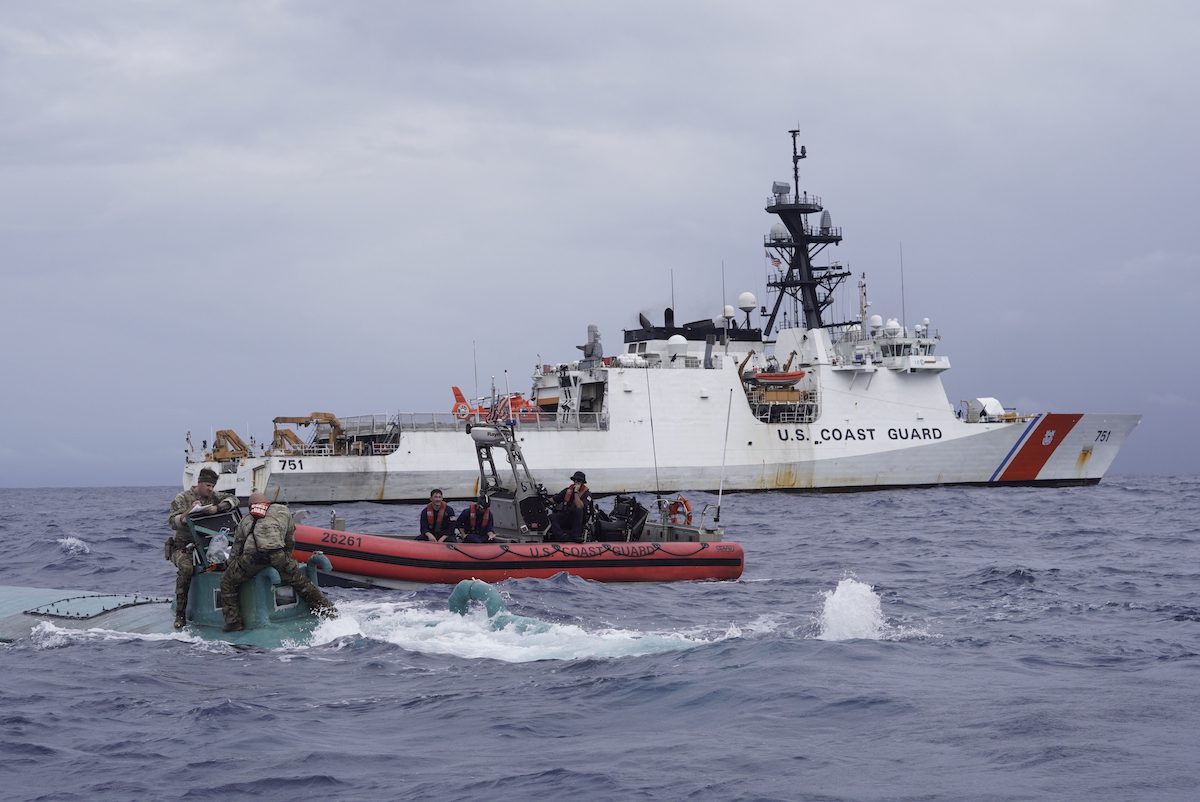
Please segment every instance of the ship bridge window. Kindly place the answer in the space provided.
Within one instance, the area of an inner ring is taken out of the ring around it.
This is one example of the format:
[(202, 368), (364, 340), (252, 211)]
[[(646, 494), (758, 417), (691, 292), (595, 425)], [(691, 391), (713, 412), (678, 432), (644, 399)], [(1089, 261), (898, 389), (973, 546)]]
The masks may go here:
[(641, 354), (646, 352), (647, 343), (643, 341), (637, 344), (637, 353)]
[(627, 349), (627, 353), (635, 353), (637, 349), (637, 343), (630, 343)]

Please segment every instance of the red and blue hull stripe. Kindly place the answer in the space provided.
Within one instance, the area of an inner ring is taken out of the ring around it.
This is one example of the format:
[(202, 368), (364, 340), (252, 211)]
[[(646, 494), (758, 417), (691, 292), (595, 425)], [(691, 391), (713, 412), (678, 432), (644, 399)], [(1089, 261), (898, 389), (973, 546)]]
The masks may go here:
[(1033, 482), (1054, 453), (1081, 418), (1082, 414), (1045, 413), (1037, 415), (1031, 420), (1023, 433), (989, 479), (989, 482)]

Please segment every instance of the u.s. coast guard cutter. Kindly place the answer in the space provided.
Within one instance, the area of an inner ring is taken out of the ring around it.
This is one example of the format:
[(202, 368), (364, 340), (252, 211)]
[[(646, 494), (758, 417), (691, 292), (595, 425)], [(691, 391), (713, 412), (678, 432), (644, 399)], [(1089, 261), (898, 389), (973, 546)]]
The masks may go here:
[[(775, 182), (765, 210), (778, 218), (763, 244), (777, 270), (767, 286), (774, 302), (762, 330), (751, 326), (750, 314), (759, 304), (750, 292), (738, 298), (744, 322), (729, 305), (718, 318), (677, 325), (669, 308), (660, 327), (642, 316), (640, 329), (625, 331), (625, 352), (605, 357), (594, 326), (580, 360), (537, 368), (529, 398), (514, 393), (474, 408), (460, 396), (451, 413), (339, 417), (331, 413), (276, 418), (273, 442), (255, 453), (231, 430), (218, 431), (212, 449), (190, 454), (184, 468), (183, 486), (191, 486), (203, 466), (220, 472), (219, 488), (245, 496), (255, 489), (290, 502), (417, 501), (439, 486), (452, 498), (477, 493), (477, 467), (465, 424), (483, 419), (515, 420), (526, 456), (542, 476), (563, 476), (585, 466), (592, 490), (599, 493), (682, 490), (864, 489), (955, 484), (994, 485), (1081, 485), (1099, 482), (1141, 417), (1134, 414), (1018, 412), (984, 396), (955, 407), (948, 400), (940, 375), (951, 366), (927, 320), (911, 328), (867, 313), (866, 279), (859, 279), (859, 319), (836, 323), (825, 318), (837, 289), (851, 274), (837, 262), (816, 265), (816, 255), (843, 238), (818, 197), (799, 191), (799, 162), (807, 156), (792, 130), (793, 184)], [(289, 424), (313, 425), (311, 437), (304, 441)]]

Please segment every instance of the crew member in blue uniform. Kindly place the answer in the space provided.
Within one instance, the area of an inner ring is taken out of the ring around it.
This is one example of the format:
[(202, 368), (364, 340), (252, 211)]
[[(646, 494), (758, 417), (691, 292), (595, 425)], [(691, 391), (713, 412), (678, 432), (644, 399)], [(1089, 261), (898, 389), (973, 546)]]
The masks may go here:
[(480, 495), (477, 503), (471, 503), (458, 517), (456, 521), (456, 528), (463, 542), (472, 543), (495, 542), (495, 535), (489, 499), (486, 495)]
[(553, 497), (557, 509), (552, 515), (550, 521), (551, 535), (554, 540), (565, 541), (582, 542), (585, 538), (584, 526), (591, 508), (591, 495), (586, 483), (586, 475), (581, 471), (576, 471), (571, 477), (572, 483)]
[(430, 495), (430, 501), (421, 513), (418, 540), (425, 540), (435, 542), (452, 542), (456, 540), (454, 533), (455, 514), (452, 508), (444, 502), (442, 489), (433, 489)]

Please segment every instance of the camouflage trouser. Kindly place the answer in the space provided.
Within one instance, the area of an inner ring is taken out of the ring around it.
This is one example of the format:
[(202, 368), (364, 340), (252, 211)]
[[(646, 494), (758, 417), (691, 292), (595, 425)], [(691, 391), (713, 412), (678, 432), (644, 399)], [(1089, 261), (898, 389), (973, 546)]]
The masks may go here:
[(221, 580), (221, 590), (223, 613), (227, 624), (242, 622), (240, 606), (240, 586), (269, 566), (275, 568), (284, 583), (293, 587), (313, 611), (333, 611), (333, 606), (329, 600), (307, 577), (299, 565), (285, 549), (261, 555), (242, 555), (229, 561)]
[(175, 549), (171, 556), (171, 561), (177, 568), (177, 574), (175, 588), (176, 616), (184, 616), (186, 612), (190, 582), (194, 572), (193, 551), (186, 549)]

